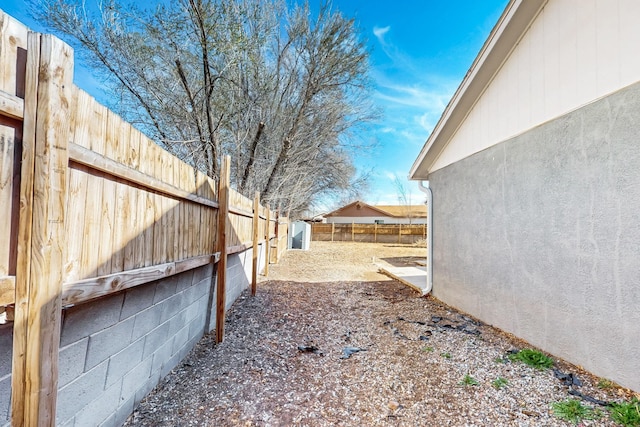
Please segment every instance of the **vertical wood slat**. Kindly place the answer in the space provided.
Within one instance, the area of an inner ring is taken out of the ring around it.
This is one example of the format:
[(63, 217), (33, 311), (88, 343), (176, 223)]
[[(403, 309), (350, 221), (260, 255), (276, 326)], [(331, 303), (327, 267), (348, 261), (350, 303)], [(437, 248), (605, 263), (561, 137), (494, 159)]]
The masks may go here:
[[(87, 177), (88, 169), (80, 164), (69, 169), (68, 186), (68, 200), (73, 202), (68, 203), (67, 210), (66, 232), (67, 240), (67, 257), (65, 281), (74, 281), (82, 279), (81, 274), (83, 247), (83, 237), (84, 231), (81, 225), (84, 221), (85, 211), (84, 202), (87, 196)], [(76, 89), (76, 105), (72, 129), (74, 141), (88, 139), (91, 109), (93, 100), (86, 92)]]
[(40, 34), (31, 33), (28, 37), (27, 62), (25, 81), (25, 92), (21, 178), (17, 265), (15, 292), (15, 313), (13, 331), (12, 382), (12, 426), (21, 427), (25, 425), (25, 418), (26, 372), (26, 358), (29, 321), (29, 305), (32, 243), (33, 191), (35, 155), (35, 144), (38, 74), (40, 55)]
[(226, 246), (227, 234), (227, 223), (229, 216), (229, 195), (230, 173), (230, 156), (225, 156), (223, 160), (219, 181), (219, 190), (218, 192), (219, 202), (217, 236), (217, 251), (220, 252), (220, 260), (217, 265), (217, 287), (216, 310), (216, 342), (220, 343), (224, 340), (225, 320), (226, 286), (227, 250)]
[[(23, 400), (23, 415), (11, 410), (17, 417), (12, 424), (29, 426), (44, 425), (54, 426), (55, 420), (58, 373), (58, 359), (61, 323), (61, 294), (63, 277), (65, 201), (67, 188), (68, 142), (69, 129), (68, 118), (72, 105), (73, 52), (71, 48), (53, 36), (43, 34), (40, 38), (40, 52), (35, 135), (35, 159), (33, 179), (33, 194), (30, 272), (26, 298), (29, 305), (16, 307), (17, 311), (26, 311), (28, 322), (18, 325), (26, 330), (18, 330), (17, 335), (24, 336), (26, 331), (26, 346), (24, 354), (24, 365), (15, 367), (13, 382), (24, 381), (23, 393), (12, 396), (12, 401)], [(26, 295), (17, 295), (17, 300), (23, 301)], [(19, 293), (24, 290), (21, 285), (16, 289)], [(25, 319), (25, 312), (18, 316)]]
[(264, 276), (268, 276), (269, 270), (270, 256), (271, 238), (271, 234), (270, 229), (271, 231), (270, 210), (267, 204), (266, 211), (266, 231), (265, 236), (266, 240), (265, 247), (265, 257)]
[[(253, 234), (252, 238), (253, 242), (252, 257), (252, 271), (251, 294), (255, 296), (257, 288), (258, 263), (259, 247), (259, 235), (260, 213), (260, 193), (256, 192), (254, 197), (253, 212)], [(268, 239), (265, 245), (268, 246)]]

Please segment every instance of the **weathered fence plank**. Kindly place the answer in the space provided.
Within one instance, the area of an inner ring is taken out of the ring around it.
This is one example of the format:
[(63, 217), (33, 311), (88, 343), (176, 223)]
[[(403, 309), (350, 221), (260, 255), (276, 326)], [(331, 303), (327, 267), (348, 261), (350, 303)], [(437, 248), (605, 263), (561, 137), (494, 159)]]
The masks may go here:
[(225, 320), (226, 288), (227, 247), (227, 219), (229, 215), (229, 192), (230, 170), (230, 160), (229, 156), (225, 156), (222, 164), (219, 182), (219, 190), (218, 192), (219, 202), (217, 236), (217, 252), (220, 252), (220, 260), (217, 265), (217, 285), (216, 316), (216, 342), (220, 343), (224, 340)]
[[(27, 299), (29, 305), (16, 307), (16, 311), (27, 311), (28, 322), (19, 326), (26, 328), (25, 368), (14, 370), (15, 381), (23, 381), (25, 386), (23, 395), (15, 395), (12, 400), (24, 400), (24, 411), (22, 418), (14, 412), (13, 416), (18, 416), (16, 424), (33, 425), (54, 425), (55, 419), (58, 372), (58, 357), (61, 323), (61, 291), (65, 253), (64, 238), (65, 203), (68, 156), (67, 147), (69, 130), (68, 115), (75, 106), (70, 105), (72, 98), (71, 88), (73, 73), (73, 50), (60, 40), (44, 34), (41, 38), (40, 65), (40, 76), (38, 84), (35, 142), (35, 164), (33, 184), (33, 211), (30, 277)], [(24, 335), (25, 331), (18, 330), (17, 334)], [(15, 299), (24, 300), (22, 295)]]
[(14, 296), (15, 303), (13, 337), (12, 372), (12, 425), (17, 426), (25, 426), (25, 401), (23, 397), (26, 392), (26, 358), (29, 318), (29, 304), (31, 269), (33, 206), (33, 197), (35, 150), (36, 118), (40, 55), (40, 36), (32, 33), (28, 35), (26, 63), (24, 115), (22, 145), (22, 157), (20, 191), (20, 204), (18, 234), (16, 276)]

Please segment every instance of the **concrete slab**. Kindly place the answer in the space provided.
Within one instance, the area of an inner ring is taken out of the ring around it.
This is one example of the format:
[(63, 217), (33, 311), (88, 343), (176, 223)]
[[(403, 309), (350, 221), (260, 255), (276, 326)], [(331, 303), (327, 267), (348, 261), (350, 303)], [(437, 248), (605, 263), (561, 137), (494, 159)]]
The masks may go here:
[(418, 266), (411, 266), (395, 267), (387, 264), (383, 265), (378, 263), (379, 272), (395, 279), (409, 286), (419, 292), (424, 296), (427, 292), (427, 271), (426, 267)]

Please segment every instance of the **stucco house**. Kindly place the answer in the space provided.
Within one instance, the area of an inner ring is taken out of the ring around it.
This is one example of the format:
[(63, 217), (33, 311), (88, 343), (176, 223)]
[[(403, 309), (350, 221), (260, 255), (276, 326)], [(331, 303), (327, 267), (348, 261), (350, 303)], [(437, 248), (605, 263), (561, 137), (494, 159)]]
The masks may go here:
[(324, 215), (327, 223), (346, 224), (356, 223), (361, 224), (425, 224), (427, 220), (427, 210), (425, 205), (370, 205), (361, 201), (356, 201)]
[(412, 166), (410, 178), (422, 181), (430, 199), (433, 224), (431, 232), (433, 296), (515, 335), (549, 352), (632, 389), (640, 391), (640, 163), (640, 4), (639, 0), (511, 0)]

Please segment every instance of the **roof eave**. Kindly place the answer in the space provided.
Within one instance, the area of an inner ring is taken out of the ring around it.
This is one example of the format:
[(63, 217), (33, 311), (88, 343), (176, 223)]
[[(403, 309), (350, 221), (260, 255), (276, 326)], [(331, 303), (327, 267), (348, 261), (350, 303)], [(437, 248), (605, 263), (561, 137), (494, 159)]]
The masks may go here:
[(548, 0), (511, 0), (500, 17), (446, 108), (416, 159), (410, 170), (409, 179), (414, 180), (427, 179), (435, 162), (484, 91), (497, 73)]

